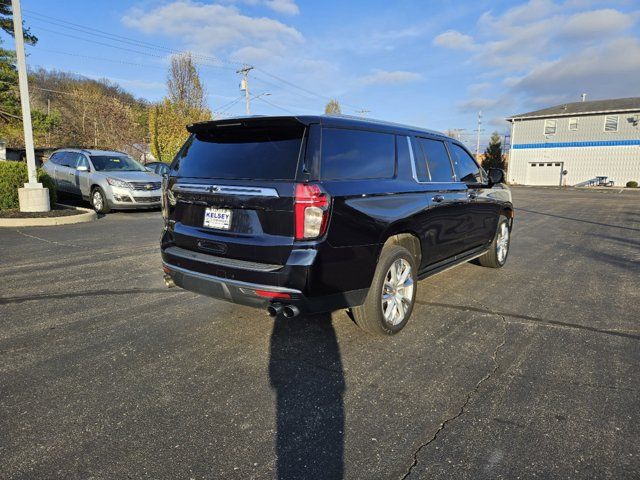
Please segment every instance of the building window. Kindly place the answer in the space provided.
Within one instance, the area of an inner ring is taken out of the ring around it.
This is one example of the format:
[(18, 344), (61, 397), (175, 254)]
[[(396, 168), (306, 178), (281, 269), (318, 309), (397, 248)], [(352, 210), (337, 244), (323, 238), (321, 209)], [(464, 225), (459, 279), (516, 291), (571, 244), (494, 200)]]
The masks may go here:
[(606, 132), (617, 132), (618, 130), (618, 118), (620, 118), (616, 115), (609, 115), (605, 117), (604, 130)]
[(570, 118), (569, 121), (569, 127), (568, 127), (570, 131), (577, 131), (578, 129), (578, 118)]
[(544, 134), (547, 135), (554, 135), (556, 132), (556, 128), (557, 124), (556, 120), (545, 120), (544, 127)]

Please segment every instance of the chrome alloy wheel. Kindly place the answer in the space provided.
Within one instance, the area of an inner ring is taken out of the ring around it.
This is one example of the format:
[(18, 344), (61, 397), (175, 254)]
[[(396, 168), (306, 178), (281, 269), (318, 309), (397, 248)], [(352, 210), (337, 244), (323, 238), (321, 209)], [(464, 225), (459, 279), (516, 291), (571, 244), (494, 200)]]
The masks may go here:
[(498, 236), (496, 242), (496, 253), (497, 259), (500, 264), (504, 263), (508, 252), (509, 244), (509, 230), (507, 222), (502, 222), (499, 229)]
[(102, 195), (99, 190), (96, 189), (93, 193), (92, 198), (92, 202), (95, 210), (100, 212), (103, 208), (103, 199)]
[(387, 273), (383, 284), (381, 301), (382, 305), (382, 310), (385, 320), (391, 325), (399, 325), (405, 318), (407, 313), (412, 305), (414, 292), (414, 284), (411, 265), (407, 260), (400, 258), (393, 262)]

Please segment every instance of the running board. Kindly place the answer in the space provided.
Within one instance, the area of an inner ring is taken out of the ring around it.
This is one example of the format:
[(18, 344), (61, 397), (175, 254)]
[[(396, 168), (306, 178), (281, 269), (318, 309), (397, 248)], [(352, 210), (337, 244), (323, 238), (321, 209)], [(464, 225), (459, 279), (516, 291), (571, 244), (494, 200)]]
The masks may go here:
[(433, 267), (419, 274), (418, 275), (418, 280), (424, 279), (446, 271), (460, 265), (460, 264), (468, 262), (477, 258), (483, 255), (489, 251), (489, 247), (479, 252), (473, 253), (438, 266)]

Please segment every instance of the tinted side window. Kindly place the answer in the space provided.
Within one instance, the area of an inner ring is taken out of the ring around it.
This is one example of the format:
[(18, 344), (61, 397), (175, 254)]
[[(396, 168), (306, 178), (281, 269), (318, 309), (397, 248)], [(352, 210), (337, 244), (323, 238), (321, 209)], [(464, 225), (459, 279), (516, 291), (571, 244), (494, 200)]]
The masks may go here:
[(59, 164), (61, 159), (62, 153), (58, 152), (59, 153), (54, 153), (54, 154), (50, 156), (49, 161), (55, 164)]
[(72, 152), (62, 152), (62, 157), (59, 162), (60, 165), (72, 168), (75, 168), (75, 164), (76, 154)]
[(81, 166), (89, 167), (88, 159), (83, 155), (82, 154), (78, 154), (76, 165), (75, 164), (76, 167)]
[(394, 135), (374, 132), (340, 129), (324, 128), (322, 134), (321, 175), (322, 179), (356, 179), (389, 178), (393, 177), (395, 169), (395, 143)]
[(76, 168), (80, 163), (84, 157), (85, 156), (80, 153), (76, 152), (69, 152), (65, 154), (65, 165), (71, 168)]
[(467, 151), (458, 145), (451, 143), (451, 148), (455, 167), (459, 180), (466, 183), (483, 183), (483, 173), (482, 171), (473, 158)]
[(426, 162), (431, 182), (450, 182), (454, 180), (454, 178), (448, 153), (443, 141), (420, 138), (419, 140), (426, 158)]

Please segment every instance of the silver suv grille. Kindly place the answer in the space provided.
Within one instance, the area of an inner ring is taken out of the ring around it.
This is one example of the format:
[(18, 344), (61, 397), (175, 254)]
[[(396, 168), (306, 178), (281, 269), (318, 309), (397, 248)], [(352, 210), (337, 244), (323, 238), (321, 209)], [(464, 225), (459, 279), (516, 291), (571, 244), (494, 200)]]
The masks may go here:
[(134, 195), (134, 198), (135, 202), (142, 203), (153, 203), (160, 202), (161, 199), (160, 196), (146, 197), (135, 197)]
[(133, 190), (144, 191), (146, 191), (157, 190), (161, 188), (161, 182), (129, 182)]

